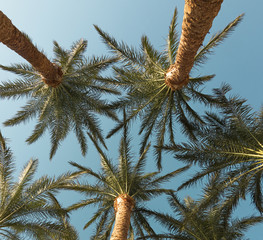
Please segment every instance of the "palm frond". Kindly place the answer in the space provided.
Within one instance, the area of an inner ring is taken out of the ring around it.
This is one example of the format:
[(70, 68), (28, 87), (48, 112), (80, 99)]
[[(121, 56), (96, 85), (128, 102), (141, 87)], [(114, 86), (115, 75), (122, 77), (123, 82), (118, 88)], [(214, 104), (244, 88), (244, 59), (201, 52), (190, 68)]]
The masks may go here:
[(208, 43), (200, 49), (199, 50), (195, 57), (195, 65), (199, 65), (198, 66), (204, 63), (207, 59), (207, 55), (212, 53), (212, 50), (227, 38), (231, 32), (233, 32), (237, 26), (242, 20), (244, 16), (244, 14), (241, 14), (226, 26), (223, 30), (212, 36)]
[(133, 64), (134, 62), (139, 65), (143, 66), (144, 60), (140, 53), (138, 52), (133, 48), (128, 47), (124, 42), (120, 43), (119, 43), (112, 37), (108, 34), (102, 30), (96, 25), (94, 25), (95, 28), (101, 37), (102, 39), (110, 49), (111, 50), (117, 55), (117, 57), (124, 61), (125, 64), (128, 65)]
[(167, 40), (167, 52), (169, 59), (169, 61), (170, 65), (174, 63), (175, 62), (176, 54), (178, 48), (179, 40), (179, 35), (176, 31), (177, 21), (177, 17), (178, 13), (176, 7), (174, 11), (174, 12), (169, 28), (169, 32)]
[(72, 72), (68, 70), (74, 65), (79, 64), (80, 64), (83, 58), (83, 54), (87, 47), (87, 41), (83, 39), (80, 39), (80, 40), (74, 43), (73, 44), (67, 58), (67, 61), (63, 69), (66, 72)]

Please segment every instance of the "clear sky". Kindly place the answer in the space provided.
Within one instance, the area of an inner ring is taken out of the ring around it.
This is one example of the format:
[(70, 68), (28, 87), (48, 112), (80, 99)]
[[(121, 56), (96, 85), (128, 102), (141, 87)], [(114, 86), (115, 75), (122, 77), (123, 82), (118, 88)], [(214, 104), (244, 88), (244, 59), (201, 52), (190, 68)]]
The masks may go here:
[[(28, 34), (36, 45), (45, 52), (48, 57), (52, 59), (53, 39), (65, 48), (69, 48), (73, 42), (81, 38), (88, 39), (87, 56), (109, 54), (92, 25), (97, 25), (117, 39), (137, 47), (143, 34), (147, 35), (157, 49), (163, 49), (173, 11), (176, 6), (179, 12), (179, 23), (177, 28), (180, 32), (183, 13), (184, 0), (178, 0), (78, 0), (74, 1), (66, 0), (47, 0), (43, 1), (27, 0), (12, 0), (1, 2), (0, 10), (4, 12), (18, 28)], [(263, 52), (263, 34), (262, 29), (263, 17), (262, 13), (263, 2), (259, 0), (250, 1), (244, 0), (225, 0), (210, 32), (212, 34), (222, 29), (231, 21), (241, 13), (245, 13), (244, 20), (229, 37), (215, 50), (215, 54), (211, 56), (204, 67), (200, 68), (196, 74), (216, 74), (215, 78), (207, 86), (207, 93), (212, 88), (220, 86), (223, 81), (232, 85), (232, 94), (238, 94), (247, 99), (249, 104), (256, 110), (260, 109), (263, 99), (262, 95), (263, 83), (262, 78), (263, 64), (262, 60)], [(24, 125), (10, 128), (0, 125), (0, 129), (5, 137), (10, 139), (9, 144), (13, 150), (18, 171), (31, 157), (38, 158), (40, 162), (38, 175), (47, 174), (53, 176), (69, 170), (68, 161), (74, 161), (95, 169), (99, 167), (99, 156), (91, 145), (87, 157), (82, 157), (74, 136), (70, 135), (62, 144), (53, 160), (49, 162), (49, 135), (45, 136), (35, 143), (29, 146), (23, 142), (30, 134), (35, 123), (33, 121)], [(91, 230), (82, 231), (83, 226), (88, 221), (90, 214), (90, 209), (72, 214), (72, 224), (80, 231), (80, 240), (89, 239)], [(24, 98), (14, 102), (0, 100), (0, 122), (12, 117), (24, 102)], [(5, 65), (22, 62), (25, 60), (0, 43), (0, 64)], [(262, 240), (263, 226), (258, 226), (250, 230), (246, 236), (252, 240)], [(109, 155), (116, 158), (118, 136), (107, 141), (110, 151)], [(180, 166), (169, 154), (165, 160), (164, 172), (171, 168), (175, 169)], [(112, 128), (114, 123), (104, 118), (101, 120), (105, 135)], [(65, 206), (75, 200), (73, 195), (64, 193), (61, 198)], [(0, 82), (17, 77), (0, 70)], [(245, 203), (242, 212), (245, 216), (255, 212), (249, 205), (249, 203)], [(192, 194), (196, 191), (192, 190), (182, 193), (182, 197)], [(154, 168), (153, 163), (149, 157), (149, 168)], [(160, 209), (162, 208), (156, 201), (155, 206)], [(169, 186), (175, 186), (179, 184), (174, 182)]]

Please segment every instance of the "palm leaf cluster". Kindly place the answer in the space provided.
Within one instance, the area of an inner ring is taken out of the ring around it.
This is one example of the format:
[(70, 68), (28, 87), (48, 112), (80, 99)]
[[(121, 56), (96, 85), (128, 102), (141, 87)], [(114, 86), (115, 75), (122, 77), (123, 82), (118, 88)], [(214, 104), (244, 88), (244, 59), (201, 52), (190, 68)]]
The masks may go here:
[(0, 97), (18, 99), (22, 97), (27, 97), (28, 101), (16, 115), (3, 123), (7, 126), (13, 126), (25, 122), (37, 117), (37, 122), (33, 131), (26, 141), (32, 144), (48, 130), (50, 132), (51, 144), (50, 158), (53, 157), (61, 141), (66, 137), (70, 130), (73, 130), (81, 147), (82, 154), (85, 155), (87, 150), (86, 130), (88, 131), (99, 141), (105, 145), (99, 123), (99, 121), (96, 115), (101, 114), (116, 120), (115, 114), (107, 108), (107, 102), (101, 98), (101, 94), (116, 94), (118, 93), (113, 86), (109, 78), (103, 78), (100, 73), (115, 61), (115, 59), (103, 57), (93, 57), (87, 60), (84, 55), (88, 42), (82, 39), (73, 44), (70, 50), (65, 50), (59, 46), (57, 42), (54, 42), (54, 51), (55, 57), (54, 62), (62, 69), (63, 77), (61, 84), (57, 87), (51, 87), (45, 84), (42, 80), (42, 76), (37, 72), (28, 64), (16, 64), (9, 67), (0, 65), (1, 69), (9, 71), (18, 75), (19, 79), (6, 82), (0, 84)]
[[(182, 132), (192, 139), (196, 139), (194, 131), (200, 124), (204, 124), (204, 120), (201, 117), (191, 105), (194, 102), (204, 103), (205, 105), (212, 106), (220, 103), (211, 95), (206, 94), (199, 88), (204, 84), (212, 79), (215, 75), (209, 75), (193, 77), (189, 78), (189, 84), (180, 90), (174, 91), (165, 84), (165, 75), (170, 65), (174, 63), (178, 46), (178, 34), (176, 31), (177, 11), (176, 8), (169, 29), (166, 47), (164, 51), (157, 51), (150, 42), (147, 36), (141, 37), (141, 43), (139, 51), (123, 42), (119, 43), (112, 37), (103, 31), (97, 26), (95, 26), (98, 32), (111, 51), (121, 60), (121, 67), (114, 67), (115, 74), (120, 86), (127, 92), (126, 96), (113, 104), (112, 107), (119, 108), (125, 107), (128, 111), (127, 121), (133, 119), (137, 116), (141, 118), (141, 123), (139, 133), (143, 135), (141, 145), (141, 153), (147, 144), (150, 136), (154, 135), (156, 140), (156, 145), (163, 146), (166, 134), (170, 142), (174, 142), (175, 124), (177, 123), (181, 126)], [(207, 57), (218, 44), (224, 40), (231, 31), (235, 28), (242, 18), (242, 14), (232, 22), (222, 31), (212, 37), (206, 45), (200, 48), (195, 58), (195, 66), (203, 64)], [(115, 128), (110, 131), (107, 137), (111, 136), (123, 127), (124, 122), (122, 120)], [(159, 168), (161, 168), (161, 153), (157, 150), (157, 163)]]
[(184, 162), (198, 164), (202, 169), (190, 179), (184, 183), (181, 187), (189, 186), (206, 176), (216, 172), (220, 172), (222, 176), (221, 187), (227, 189), (228, 193), (231, 193), (231, 197), (236, 199), (236, 205), (240, 198), (244, 198), (248, 193), (259, 212), (263, 212), (262, 178), (263, 176), (263, 134), (262, 113), (253, 112), (250, 106), (246, 104), (245, 100), (235, 96), (226, 97), (226, 93), (230, 90), (229, 86), (224, 86), (220, 89), (216, 89), (215, 93), (223, 104), (220, 113), (206, 113), (206, 126), (199, 131), (200, 141), (197, 143), (187, 143), (165, 147), (174, 153), (176, 158)]
[(239, 240), (244, 239), (245, 231), (250, 227), (263, 221), (263, 216), (254, 216), (239, 218), (233, 218), (234, 213), (232, 203), (224, 198), (220, 197), (217, 186), (218, 182), (218, 176), (213, 176), (205, 188), (202, 198), (198, 200), (194, 200), (190, 197), (185, 198), (183, 203), (174, 193), (170, 193), (168, 200), (173, 213), (166, 214), (154, 211), (148, 211), (147, 214), (153, 215), (157, 222), (164, 226), (170, 232), (147, 237), (153, 239), (203, 240), (208, 240), (212, 239), (217, 240)]
[(30, 160), (25, 166), (21, 173), (18, 181), (13, 181), (14, 166), (12, 152), (7, 146), (2, 134), (0, 132), (0, 179), (1, 183), (0, 194), (0, 239), (14, 239), (12, 240), (25, 239), (65, 239), (77, 239), (77, 235), (73, 227), (70, 226), (67, 219), (68, 218), (67, 213), (60, 205), (57, 205), (57, 201), (53, 194), (56, 192), (57, 187), (74, 178), (74, 176), (69, 174), (62, 175), (56, 179), (44, 176), (38, 179), (33, 181), (34, 175), (37, 169), (38, 161), (36, 160)]
[(119, 162), (118, 166), (112, 162), (94, 141), (94, 143), (101, 157), (101, 163), (102, 167), (100, 172), (94, 172), (92, 169), (85, 167), (73, 162), (70, 163), (88, 177), (94, 179), (93, 183), (88, 183), (92, 180), (80, 182), (80, 180), (74, 184), (70, 184), (64, 187), (84, 194), (85, 199), (69, 207), (69, 210), (74, 210), (91, 205), (99, 207), (90, 220), (85, 224), (84, 228), (89, 227), (92, 223), (96, 223), (96, 231), (91, 239), (109, 239), (110, 234), (114, 224), (115, 219), (114, 208), (114, 202), (117, 197), (123, 194), (128, 194), (135, 202), (131, 217), (131, 223), (129, 231), (129, 239), (134, 239), (135, 236), (143, 236), (147, 233), (153, 235), (154, 231), (147, 220), (142, 213), (143, 204), (153, 198), (171, 190), (160, 187), (162, 183), (166, 182), (189, 167), (187, 166), (162, 176), (159, 176), (159, 172), (144, 173), (144, 169), (146, 162), (146, 155), (149, 148), (149, 144), (136, 163), (132, 161), (134, 157), (130, 150), (130, 139), (128, 138), (126, 125), (124, 128), (124, 133), (120, 143), (119, 152)]

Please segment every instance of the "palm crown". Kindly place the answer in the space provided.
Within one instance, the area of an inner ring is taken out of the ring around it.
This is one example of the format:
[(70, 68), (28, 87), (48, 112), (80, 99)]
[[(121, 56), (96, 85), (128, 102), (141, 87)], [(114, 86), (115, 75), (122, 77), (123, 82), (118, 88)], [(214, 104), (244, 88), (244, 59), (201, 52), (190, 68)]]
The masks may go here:
[[(142, 37), (141, 42), (140, 51), (128, 46), (124, 43), (118, 43), (113, 37), (102, 31), (99, 27), (95, 26), (103, 40), (114, 54), (119, 57), (123, 64), (121, 67), (114, 67), (117, 79), (122, 87), (128, 91), (126, 96), (111, 106), (118, 108), (126, 107), (128, 111), (127, 121), (139, 115), (142, 120), (140, 130), (140, 134), (144, 133), (141, 146), (141, 153), (147, 144), (149, 137), (155, 132), (157, 146), (162, 146), (164, 142), (165, 134), (168, 134), (171, 142), (174, 142), (175, 122), (178, 122), (182, 126), (182, 131), (193, 139), (195, 139), (194, 130), (198, 124), (204, 123), (199, 114), (190, 106), (189, 101), (194, 100), (209, 105), (213, 105), (219, 103), (210, 95), (205, 94), (198, 88), (208, 81), (212, 79), (214, 75), (209, 75), (198, 77), (190, 77), (188, 85), (177, 91), (173, 91), (165, 82), (165, 75), (170, 65), (174, 63), (178, 46), (178, 35), (176, 31), (177, 12), (176, 8), (170, 25), (166, 49), (160, 52), (155, 49), (151, 44), (147, 36)], [(206, 60), (207, 56), (212, 50), (215, 47), (226, 38), (228, 34), (240, 21), (243, 16), (239, 16), (222, 31), (212, 37), (210, 41), (200, 49), (195, 57), (195, 66), (202, 64)], [(116, 132), (123, 127), (124, 121), (117, 124), (115, 128), (111, 130), (107, 137), (111, 136)], [(161, 168), (161, 154), (157, 151), (157, 157), (158, 167)]]
[(227, 85), (222, 88), (215, 90), (217, 96), (222, 103), (222, 109), (221, 113), (207, 113), (206, 118), (206, 127), (199, 131), (200, 140), (199, 143), (184, 143), (180, 145), (165, 146), (166, 149), (172, 151), (177, 159), (188, 163), (197, 163), (202, 169), (190, 179), (184, 183), (181, 187), (189, 186), (204, 177), (214, 172), (221, 172), (222, 175), (221, 188), (225, 188), (230, 195), (235, 198), (236, 204), (240, 198), (244, 198), (246, 194), (250, 194), (252, 200), (259, 211), (263, 212), (262, 194), (263, 158), (263, 142), (262, 113), (253, 112), (250, 106), (245, 104), (245, 100), (238, 97), (231, 97), (227, 98), (225, 95), (230, 89)]
[(62, 82), (56, 87), (49, 86), (42, 81), (42, 76), (29, 65), (25, 64), (16, 64), (9, 67), (0, 65), (1, 69), (9, 71), (22, 77), (14, 81), (3, 82), (0, 86), (0, 98), (12, 98), (17, 99), (21, 97), (27, 97), (29, 100), (15, 116), (4, 123), (5, 125), (10, 126), (16, 125), (31, 119), (37, 117), (37, 123), (32, 133), (27, 139), (27, 143), (32, 143), (42, 136), (45, 131), (49, 130), (51, 137), (51, 144), (50, 159), (54, 155), (60, 143), (66, 136), (70, 130), (73, 130), (81, 147), (83, 155), (86, 153), (87, 147), (85, 132), (87, 130), (97, 139), (104, 144), (102, 134), (96, 114), (102, 114), (110, 117), (116, 120), (114, 113), (107, 108), (107, 102), (100, 98), (101, 94), (117, 94), (117, 92), (112, 86), (109, 78), (103, 78), (100, 73), (116, 60), (103, 57), (94, 57), (87, 59), (83, 56), (87, 46), (87, 41), (81, 40), (72, 45), (71, 50), (65, 50), (60, 47), (57, 42), (54, 42), (55, 63), (62, 69), (63, 75)]
[(169, 201), (173, 214), (167, 214), (154, 211), (148, 211), (148, 214), (152, 215), (162, 225), (169, 230), (169, 233), (159, 234), (156, 236), (151, 236), (150, 239), (170, 239), (193, 240), (208, 240), (212, 239), (217, 240), (239, 240), (243, 239), (245, 231), (252, 226), (263, 221), (263, 216), (253, 216), (241, 218), (233, 218), (234, 213), (232, 203), (219, 195), (217, 190), (218, 176), (213, 176), (205, 188), (202, 198), (198, 200), (194, 200), (190, 197), (185, 198), (183, 203), (174, 193), (169, 193)]
[(74, 176), (69, 174), (62, 175), (56, 179), (45, 176), (34, 181), (32, 180), (36, 171), (38, 162), (35, 160), (30, 160), (25, 166), (17, 182), (13, 181), (13, 174), (14, 170), (12, 152), (6, 145), (5, 139), (3, 137), (0, 132), (0, 177), (1, 181), (0, 196), (0, 233), (1, 239), (11, 239), (15, 240), (22, 239), (65, 239), (77, 239), (77, 235), (74, 229), (69, 224), (67, 218), (67, 213), (59, 204), (54, 196), (56, 192), (57, 187), (66, 182), (71, 181)]
[(144, 173), (144, 169), (146, 161), (146, 155), (149, 145), (140, 156), (139, 160), (133, 165), (132, 160), (133, 156), (130, 151), (130, 140), (127, 135), (127, 130), (125, 125), (124, 129), (124, 133), (120, 143), (119, 152), (119, 166), (115, 166), (103, 152), (95, 142), (94, 143), (101, 156), (102, 171), (96, 173), (91, 169), (74, 163), (70, 163), (74, 166), (78, 168), (79, 172), (82, 172), (88, 176), (93, 177), (97, 182), (93, 184), (76, 182), (74, 185), (70, 184), (65, 188), (81, 192), (87, 196), (87, 198), (69, 207), (69, 210), (75, 210), (93, 204), (98, 206), (98, 209), (89, 222), (83, 227), (86, 228), (96, 221), (97, 223), (96, 232), (92, 239), (108, 239), (112, 229), (115, 219), (114, 210), (114, 206), (118, 197), (128, 197), (132, 203), (133, 210), (131, 214), (130, 239), (134, 239), (134, 235), (139, 236), (144, 236), (144, 230), (149, 234), (155, 233), (146, 219), (141, 212), (144, 203), (154, 197), (172, 190), (160, 188), (160, 185), (188, 168), (188, 166), (179, 169), (163, 176), (159, 176), (158, 172)]

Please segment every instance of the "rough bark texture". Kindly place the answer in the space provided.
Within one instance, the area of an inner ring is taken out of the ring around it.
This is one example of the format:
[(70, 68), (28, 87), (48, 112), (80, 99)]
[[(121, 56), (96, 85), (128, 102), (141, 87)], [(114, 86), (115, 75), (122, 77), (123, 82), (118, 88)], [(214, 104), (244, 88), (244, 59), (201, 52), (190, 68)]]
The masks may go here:
[(130, 224), (130, 218), (132, 210), (134, 206), (134, 202), (133, 198), (126, 194), (122, 194), (116, 198), (114, 202), (115, 216), (115, 223), (113, 231), (110, 240), (127, 240), (128, 232)]
[(165, 78), (166, 78), (165, 83), (173, 90), (181, 89), (184, 86), (188, 84), (189, 80), (189, 74), (193, 66), (194, 62), (194, 58), (203, 41), (205, 37), (212, 25), (213, 20), (217, 15), (221, 7), (223, 0), (185, 0), (184, 14), (182, 26), (182, 32), (179, 45), (177, 54), (175, 64), (171, 65), (167, 72)]
[(9, 18), (0, 10), (0, 42), (1, 42), (21, 56), (31, 64), (42, 76), (43, 81), (50, 86), (54, 87), (58, 86), (61, 82), (63, 73), (60, 67), (55, 64), (51, 63), (44, 54), (39, 51), (26, 36), (22, 33), (14, 26)]

